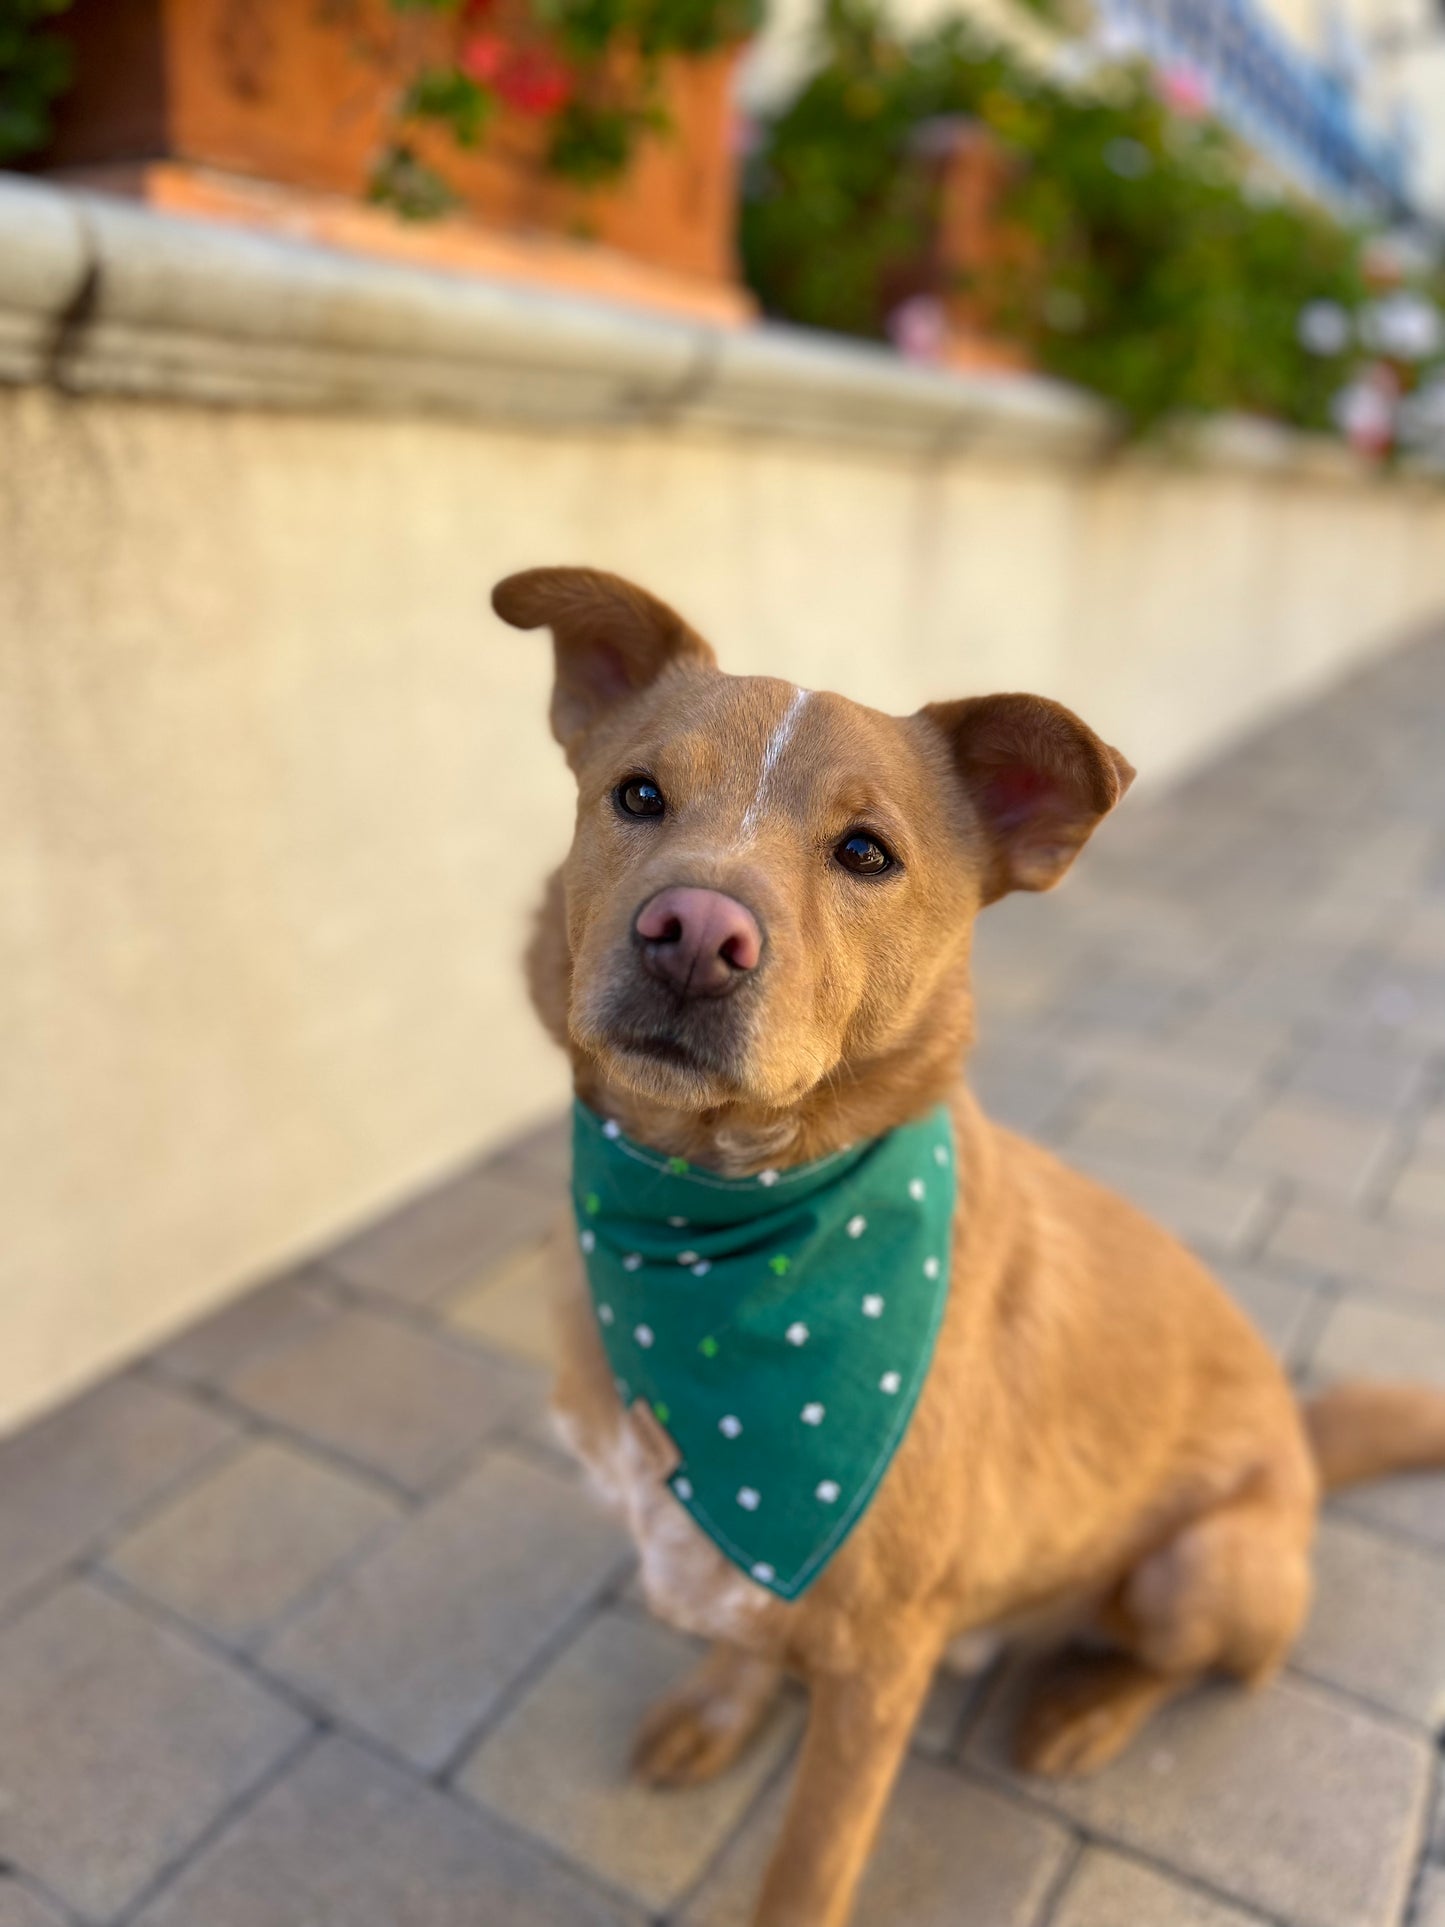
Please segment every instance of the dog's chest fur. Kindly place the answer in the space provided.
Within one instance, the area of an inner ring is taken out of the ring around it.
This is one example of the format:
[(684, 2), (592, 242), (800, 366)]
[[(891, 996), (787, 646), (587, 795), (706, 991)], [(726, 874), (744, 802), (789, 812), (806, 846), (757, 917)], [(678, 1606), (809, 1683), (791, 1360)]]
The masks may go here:
[(768, 1628), (786, 1608), (773, 1595), (740, 1572), (705, 1535), (659, 1477), (658, 1469), (619, 1405), (613, 1425), (585, 1429), (564, 1407), (553, 1407), (553, 1421), (568, 1450), (582, 1463), (598, 1496), (625, 1523), (640, 1556), (639, 1576), (649, 1608), (661, 1619), (693, 1635), (751, 1646), (766, 1642)]

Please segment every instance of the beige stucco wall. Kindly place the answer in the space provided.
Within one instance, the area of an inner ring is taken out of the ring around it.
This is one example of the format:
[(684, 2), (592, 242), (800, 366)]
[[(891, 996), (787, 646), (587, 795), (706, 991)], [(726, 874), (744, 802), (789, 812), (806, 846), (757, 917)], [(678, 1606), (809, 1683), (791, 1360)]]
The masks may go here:
[(231, 1291), (545, 1112), (563, 1096), (560, 1067), (526, 1009), (517, 965), (530, 903), (568, 834), (568, 784), (544, 726), (546, 644), (500, 627), (486, 607), (492, 581), (525, 562), (583, 560), (631, 572), (681, 603), (736, 669), (778, 672), (896, 709), (968, 689), (1032, 685), (1074, 703), (1156, 781), (1445, 604), (1445, 492), (1233, 467), (1079, 466), (1040, 457), (905, 455), (694, 430), (554, 431), (70, 397), (24, 386), (0, 390), (0, 1421), (13, 1422)]

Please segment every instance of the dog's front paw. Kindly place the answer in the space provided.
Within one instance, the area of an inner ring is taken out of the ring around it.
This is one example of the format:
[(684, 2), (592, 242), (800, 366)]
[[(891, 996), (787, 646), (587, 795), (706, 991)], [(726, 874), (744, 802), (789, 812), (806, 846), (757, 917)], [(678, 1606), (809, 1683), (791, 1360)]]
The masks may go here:
[(762, 1724), (777, 1695), (780, 1679), (776, 1666), (740, 1654), (714, 1651), (681, 1685), (649, 1711), (639, 1728), (632, 1751), (632, 1771), (637, 1778), (654, 1787), (682, 1787), (703, 1783), (725, 1770), (741, 1753)]
[(633, 1744), (632, 1770), (636, 1778), (653, 1787), (681, 1787), (703, 1783), (723, 1771), (740, 1752), (747, 1736), (728, 1720), (729, 1708), (689, 1702), (685, 1700), (669, 1700), (654, 1708), (643, 1721)]

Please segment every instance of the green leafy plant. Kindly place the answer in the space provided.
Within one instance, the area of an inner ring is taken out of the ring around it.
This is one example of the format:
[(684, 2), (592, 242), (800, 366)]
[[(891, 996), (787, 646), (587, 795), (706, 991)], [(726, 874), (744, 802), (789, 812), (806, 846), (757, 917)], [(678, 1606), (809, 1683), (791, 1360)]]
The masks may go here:
[(551, 172), (584, 186), (595, 186), (624, 174), (642, 134), (666, 126), (658, 88), (660, 63), (671, 55), (699, 55), (742, 39), (757, 26), (764, 0), (514, 0), (386, 0), (402, 31), (392, 51), (414, 49), (410, 71), (399, 92), (392, 130), (371, 182), (372, 197), (416, 218), (434, 215), (455, 202), (443, 171), (422, 156), (423, 134), (441, 132), (461, 149), (474, 149), (486, 140), (500, 111), (544, 124), (543, 163)]
[[(939, 176), (917, 162), (920, 132), (960, 116), (987, 133), (1008, 164), (996, 219), (1008, 242), (940, 296), (965, 291), (991, 332), (1021, 344), (1038, 367), (1106, 395), (1130, 431), (1142, 434), (1169, 417), (1241, 409), (1311, 429), (1331, 426), (1339, 392), (1360, 352), (1357, 322), (1371, 295), (1361, 262), (1364, 237), (1307, 203), (1254, 185), (1245, 156), (1208, 116), (1172, 111), (1144, 70), (1115, 70), (1085, 86), (1061, 86), (955, 22), (903, 37), (868, 0), (828, 0), (819, 66), (795, 100), (765, 130), (747, 182), (742, 244), (748, 276), (768, 311), (807, 324), (878, 338), (938, 226)], [(1306, 309), (1343, 317), (1337, 340), (1308, 342), (1300, 326)]]
[(26, 157), (43, 147), (49, 134), (54, 104), (69, 84), (71, 76), (70, 48), (49, 30), (55, 18), (68, 9), (72, 0), (0, 0), (0, 165)]

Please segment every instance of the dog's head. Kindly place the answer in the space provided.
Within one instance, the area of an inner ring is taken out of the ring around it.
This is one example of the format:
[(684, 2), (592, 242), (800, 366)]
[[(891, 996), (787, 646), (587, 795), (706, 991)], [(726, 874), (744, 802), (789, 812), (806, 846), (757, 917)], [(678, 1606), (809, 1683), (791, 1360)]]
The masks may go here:
[(973, 915), (1008, 890), (1050, 888), (1133, 778), (1131, 766), (1061, 705), (1030, 695), (1000, 695), (934, 705), (899, 719), (831, 694), (806, 692), (783, 680), (722, 674), (711, 649), (672, 609), (620, 578), (591, 570), (551, 567), (508, 577), (493, 593), (496, 612), (519, 628), (551, 627), (557, 667), (550, 721), (579, 783), (576, 832), (564, 874), (570, 978), (567, 1023), (572, 1042), (612, 1082), (680, 1111), (739, 1104), (769, 1110), (790, 1106), (827, 1081), (906, 1054), (937, 1033), (940, 998), (964, 999)]

